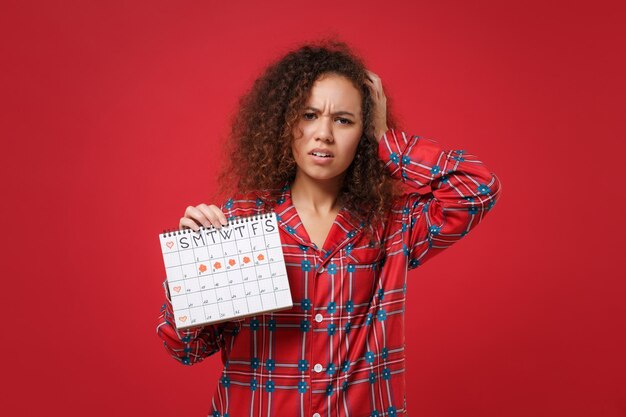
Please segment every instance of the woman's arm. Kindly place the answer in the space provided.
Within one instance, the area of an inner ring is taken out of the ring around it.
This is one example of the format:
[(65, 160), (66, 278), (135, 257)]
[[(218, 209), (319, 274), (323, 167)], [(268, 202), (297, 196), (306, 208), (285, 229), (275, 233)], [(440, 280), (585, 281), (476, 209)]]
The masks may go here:
[[(232, 332), (229, 328), (233, 326), (234, 321), (228, 321), (211, 325), (207, 325), (189, 330), (177, 330), (175, 323), (172, 304), (167, 283), (164, 280), (165, 301), (161, 308), (160, 314), (158, 318), (157, 333), (162, 340), (168, 353), (177, 360), (186, 365), (192, 365), (216, 353), (225, 346), (226, 340)], [(180, 219), (179, 228), (189, 228), (195, 231), (202, 225), (206, 227), (212, 226), (218, 228), (237, 216), (263, 213), (264, 208), (255, 197), (255, 194), (234, 193), (234, 195), (218, 206), (203, 204), (187, 207), (184, 217)]]
[[(408, 269), (413, 269), (459, 240), (480, 223), (496, 202), (501, 192), (500, 180), (476, 157), (461, 150), (443, 150), (435, 141), (397, 130), (388, 128), (386, 115), (387, 111), (386, 98), (380, 77), (368, 70), (368, 82), (374, 103), (373, 122), (374, 130), (379, 146), (379, 157), (386, 162), (386, 166), (393, 178), (400, 180), (415, 191), (405, 195), (401, 206), (402, 240), (394, 239), (393, 248), (387, 248), (394, 252), (401, 250), (408, 259)], [(401, 249), (394, 246), (402, 244)]]
[(403, 250), (409, 261), (409, 270), (416, 267), (459, 240), (480, 223), (499, 198), (501, 191), (501, 184), (497, 176), (490, 171), (479, 159), (463, 150), (443, 150), (435, 141), (390, 128), (379, 138), (379, 157), (384, 161), (392, 177), (401, 181), (414, 191), (405, 195), (402, 208), (402, 217), (403, 229), (406, 233), (402, 240)]

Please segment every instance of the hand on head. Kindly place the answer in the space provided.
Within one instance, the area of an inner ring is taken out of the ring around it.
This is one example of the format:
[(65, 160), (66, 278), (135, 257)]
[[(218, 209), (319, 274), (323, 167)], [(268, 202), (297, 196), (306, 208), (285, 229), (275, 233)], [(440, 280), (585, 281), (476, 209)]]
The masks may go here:
[(388, 130), (386, 114), (387, 107), (386, 102), (386, 97), (382, 86), (382, 82), (379, 76), (371, 71), (366, 70), (368, 75), (367, 85), (369, 86), (372, 93), (372, 97), (375, 104), (373, 115), (374, 132), (377, 141), (379, 141), (384, 133)]

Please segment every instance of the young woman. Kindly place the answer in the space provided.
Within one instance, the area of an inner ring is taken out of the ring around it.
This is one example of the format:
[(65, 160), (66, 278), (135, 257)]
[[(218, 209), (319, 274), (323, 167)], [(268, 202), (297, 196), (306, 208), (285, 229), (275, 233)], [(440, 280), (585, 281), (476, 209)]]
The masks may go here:
[(276, 211), (293, 303), (290, 309), (185, 331), (175, 328), (168, 288), (156, 331), (171, 356), (189, 366), (221, 350), (223, 373), (211, 401), (209, 416), (315, 416), (393, 416), (406, 414), (405, 355), (405, 333), (404, 320), (408, 270), (414, 269), (464, 236), (480, 222), (497, 201), (501, 182), (476, 157), (461, 150), (442, 150), (436, 142), (398, 129), (389, 113), (380, 77), (367, 69), (345, 44), (335, 42), (302, 46), (272, 64), (245, 95), (233, 123), (229, 163), (219, 178), (224, 190), (238, 190), (218, 205), (208, 204), (187, 207), (179, 227), (198, 230), (199, 225), (221, 227), (234, 217)]

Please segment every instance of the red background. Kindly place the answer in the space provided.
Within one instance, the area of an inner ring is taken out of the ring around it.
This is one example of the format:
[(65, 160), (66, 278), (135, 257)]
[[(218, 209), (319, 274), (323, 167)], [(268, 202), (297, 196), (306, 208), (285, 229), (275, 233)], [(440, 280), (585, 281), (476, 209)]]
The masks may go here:
[(222, 366), (218, 355), (189, 368), (169, 358), (155, 332), (164, 272), (156, 234), (177, 226), (186, 206), (212, 202), (219, 149), (238, 99), (267, 63), (299, 42), (334, 33), (354, 46), (382, 82), (407, 131), (434, 138), (447, 147), (465, 149), (479, 156), (503, 181), (503, 196), (485, 222), (456, 246), (410, 274), (407, 307), (407, 374), (409, 415), (440, 417), (475, 416), (626, 416), (626, 314), (623, 264), (624, 204), (624, 8), (607, 2), (391, 1), (242, 2), (178, 1), (3, 1), (0, 12), (2, 76), (2, 195), (3, 249), (3, 415), (205, 416)]

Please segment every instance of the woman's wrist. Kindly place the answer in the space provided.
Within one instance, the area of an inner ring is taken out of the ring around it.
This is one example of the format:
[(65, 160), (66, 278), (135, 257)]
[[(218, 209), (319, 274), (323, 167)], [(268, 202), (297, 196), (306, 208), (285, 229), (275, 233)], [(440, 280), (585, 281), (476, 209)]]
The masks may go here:
[(384, 127), (378, 128), (375, 131), (375, 135), (377, 142), (381, 142), (380, 141), (385, 133), (389, 130), (387, 126), (385, 125)]

